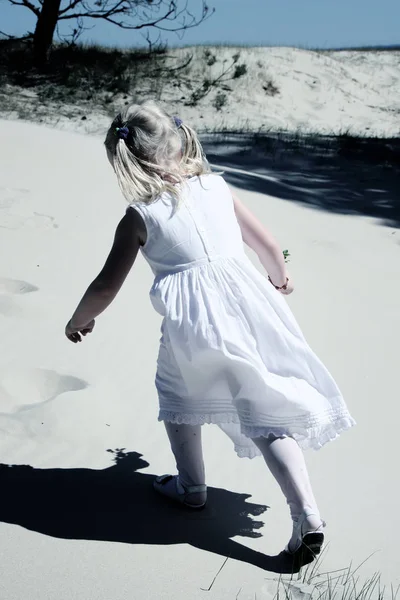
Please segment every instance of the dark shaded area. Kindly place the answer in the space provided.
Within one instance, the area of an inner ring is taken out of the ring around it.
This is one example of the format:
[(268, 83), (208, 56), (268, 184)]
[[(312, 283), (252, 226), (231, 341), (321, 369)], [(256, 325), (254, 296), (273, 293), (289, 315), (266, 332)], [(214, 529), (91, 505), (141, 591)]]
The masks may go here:
[[(267, 506), (246, 502), (250, 496), (212, 487), (208, 489), (208, 503), (204, 510), (194, 511), (175, 504), (156, 494), (151, 486), (155, 476), (136, 472), (149, 464), (136, 452), (126, 453), (122, 450), (115, 450), (115, 465), (103, 470), (81, 469), (39, 469), (24, 465), (0, 465), (0, 521), (18, 525), (37, 532), (58, 538), (96, 540), (152, 545), (179, 544), (185, 543), (222, 556), (249, 563), (266, 570), (278, 573), (291, 573), (300, 570), (299, 557), (294, 560), (283, 553), (277, 556), (268, 556), (248, 548), (231, 539), (235, 536), (256, 537), (262, 536), (258, 530), (264, 523), (252, 519), (264, 513)], [(302, 557), (303, 563), (309, 562), (308, 558)]]
[(328, 52), (332, 51), (343, 52), (355, 51), (362, 52), (360, 51), (367, 52), (371, 52), (371, 53), (379, 51), (380, 52), (391, 52), (400, 50), (400, 45), (396, 44), (389, 45), (355, 46), (333, 48), (328, 50), (324, 49), (318, 50), (321, 52)]
[(361, 215), (379, 219), (387, 226), (400, 227), (400, 138), (383, 139), (369, 138), (359, 138), (346, 134), (336, 137), (298, 136), (290, 135), (244, 135), (230, 133), (204, 137), (203, 143), (208, 159), (213, 166), (227, 169), (224, 175), (228, 183), (247, 190), (257, 192), (335, 213)]
[(8, 83), (26, 88), (34, 88), (42, 100), (78, 101), (91, 100), (98, 94), (113, 96), (117, 93), (130, 94), (137, 83), (146, 73), (154, 71), (154, 76), (161, 76), (165, 70), (164, 66), (166, 53), (165, 48), (139, 49), (124, 51), (92, 45), (91, 46), (59, 44), (53, 48), (47, 63), (39, 69), (35, 66), (32, 41), (28, 40), (0, 40), (0, 84)]

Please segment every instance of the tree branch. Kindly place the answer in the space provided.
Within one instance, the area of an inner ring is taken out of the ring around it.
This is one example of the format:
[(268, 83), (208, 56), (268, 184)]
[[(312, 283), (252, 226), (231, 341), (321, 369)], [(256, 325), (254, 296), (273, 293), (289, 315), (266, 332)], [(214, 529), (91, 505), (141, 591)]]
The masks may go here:
[[(126, 30), (138, 30), (152, 27), (164, 31), (182, 31), (196, 26), (213, 14), (214, 9), (210, 10), (206, 2), (202, 0), (202, 11), (198, 19), (188, 8), (187, 0), (179, 10), (177, 0), (97, 0), (96, 4), (99, 8), (95, 9), (90, 3), (84, 0), (70, 0), (68, 6), (60, 12), (59, 20), (84, 19), (101, 19)], [(160, 24), (167, 22), (179, 22), (179, 26), (171, 27), (164, 27)], [(150, 13), (155, 11), (159, 12), (165, 6), (165, 11), (152, 19)], [(82, 11), (72, 12), (79, 4), (83, 9)], [(132, 23), (132, 19), (139, 19), (140, 23)], [(139, 9), (145, 6), (149, 9), (144, 9), (140, 14)]]
[(78, 19), (75, 27), (71, 28), (71, 33), (61, 35), (58, 23), (57, 26), (57, 36), (60, 41), (65, 42), (71, 46), (75, 45), (80, 37), (84, 31), (89, 31), (87, 30), (93, 29), (94, 26), (90, 27), (85, 27), (82, 19)]
[(5, 32), (1, 30), (0, 31), (0, 35), (9, 40), (17, 39), (15, 37), (15, 36), (8, 34)]
[(126, 0), (120, 0), (107, 10), (101, 9), (97, 10), (93, 10), (88, 7), (86, 7), (82, 0), (73, 0), (72, 4), (75, 6), (81, 3), (86, 11), (78, 13), (65, 14), (65, 10), (61, 11), (59, 19), (60, 20), (79, 18), (94, 18), (92, 19), (100, 18), (107, 19), (107, 18), (117, 14), (126, 14), (133, 11), (133, 7), (130, 9), (128, 8)]
[(0, 35), (6, 36), (1, 41), (7, 40), (5, 41), (10, 41), (14, 40), (18, 42), (20, 41), (24, 41), (32, 38), (32, 33), (28, 32), (26, 35), (22, 36), (16, 36), (8, 34), (4, 31), (0, 31)]
[(40, 10), (33, 4), (28, 0), (23, 0), (19, 1), (15, 0), (9, 0), (10, 3), (17, 6), (22, 6), (27, 8), (33, 12), (38, 18), (40, 14)]
[(77, 5), (81, 3), (81, 0), (70, 0), (70, 2), (68, 6), (58, 12), (60, 16), (64, 14), (70, 10), (73, 10)]

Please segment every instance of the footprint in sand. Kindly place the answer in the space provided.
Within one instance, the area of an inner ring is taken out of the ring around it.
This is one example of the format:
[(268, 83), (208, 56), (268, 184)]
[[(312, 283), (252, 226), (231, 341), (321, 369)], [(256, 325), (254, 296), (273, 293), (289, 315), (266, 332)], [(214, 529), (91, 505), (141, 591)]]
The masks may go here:
[(54, 228), (59, 228), (53, 216), (33, 211), (28, 208), (24, 204), (26, 197), (30, 194), (29, 190), (21, 188), (10, 188), (0, 187), (0, 227), (6, 229), (35, 228), (45, 229)]
[(29, 190), (24, 188), (14, 188), (0, 187), (0, 209), (4, 210), (8, 210), (20, 199), (24, 197), (24, 195), (29, 194)]
[(78, 391), (87, 388), (89, 383), (79, 378), (68, 375), (62, 375), (52, 370), (34, 368), (26, 370), (12, 370), (0, 376), (0, 414), (9, 413), (19, 413), (30, 409), (39, 405), (43, 405), (52, 401), (65, 392)]
[(15, 316), (20, 314), (21, 310), (15, 301), (14, 296), (22, 295), (37, 291), (39, 288), (34, 285), (22, 280), (17, 280), (0, 277), (0, 313), (4, 316)]

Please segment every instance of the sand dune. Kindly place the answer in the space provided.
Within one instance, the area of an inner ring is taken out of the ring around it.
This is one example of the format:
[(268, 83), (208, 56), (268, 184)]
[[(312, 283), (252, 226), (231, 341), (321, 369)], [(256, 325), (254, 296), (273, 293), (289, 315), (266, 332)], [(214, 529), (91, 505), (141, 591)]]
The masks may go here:
[(210, 47), (171, 48), (161, 59), (161, 63), (141, 73), (128, 93), (109, 93), (106, 89), (98, 91), (90, 79), (81, 85), (87, 89), (87, 100), (83, 89), (78, 89), (82, 96), (72, 101), (70, 89), (58, 90), (58, 100), (52, 99), (52, 83), (46, 87), (26, 88), (6, 84), (0, 91), (0, 115), (4, 118), (21, 118), (49, 124), (65, 130), (78, 130), (82, 132), (102, 133), (108, 124), (111, 115), (133, 99), (153, 97), (160, 100), (168, 111), (188, 121), (199, 130), (210, 131), (220, 130), (275, 131), (336, 135), (346, 133), (363, 136), (394, 137), (400, 134), (400, 51), (314, 51), (295, 48), (258, 48)]
[[(157, 422), (157, 401), (153, 381), (160, 323), (147, 297), (152, 275), (140, 259), (114, 304), (98, 321), (95, 332), (77, 347), (67, 342), (63, 333), (64, 325), (86, 285), (98, 271), (112, 241), (113, 229), (125, 208), (99, 139), (23, 123), (0, 121), (0, 335), (3, 344), (0, 361), (0, 541), (1, 559), (0, 598), (6, 600), (105, 600), (191, 598), (273, 598), (280, 566), (274, 557), (286, 542), (291, 527), (284, 502), (262, 460), (238, 460), (227, 438), (211, 425), (205, 429), (204, 442), (210, 494), (209, 508), (196, 516), (165, 504), (151, 492), (152, 475), (173, 471), (174, 465), (162, 425)], [(300, 196), (290, 201), (277, 185), (273, 188), (251, 187), (246, 163), (241, 174), (233, 164), (229, 175), (238, 194), (272, 229), (291, 254), (290, 270), (298, 288), (289, 301), (308, 339), (339, 381), (358, 426), (319, 453), (308, 453), (311, 475), (328, 528), (329, 545), (322, 571), (338, 569), (374, 555), (359, 572), (363, 578), (379, 570), (385, 583), (400, 584), (396, 518), (399, 487), (397, 472), (397, 430), (400, 414), (397, 393), (400, 261), (399, 230), (371, 217), (339, 213), (321, 201), (307, 206)], [(335, 191), (344, 201), (352, 182)], [(214, 578), (226, 557), (230, 557), (213, 584)], [(303, 193), (314, 182), (303, 181)], [(388, 188), (385, 197), (395, 201)], [(314, 198), (324, 192), (313, 190)]]

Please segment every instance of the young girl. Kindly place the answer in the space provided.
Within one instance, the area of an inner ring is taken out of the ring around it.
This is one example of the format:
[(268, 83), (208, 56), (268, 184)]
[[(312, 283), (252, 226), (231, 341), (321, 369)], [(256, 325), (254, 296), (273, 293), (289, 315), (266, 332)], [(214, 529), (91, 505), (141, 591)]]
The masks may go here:
[[(158, 492), (194, 509), (204, 507), (207, 496), (201, 441), (201, 425), (214, 422), (231, 438), (240, 457), (253, 457), (261, 453), (289, 503), (294, 532), (285, 551), (292, 554), (309, 547), (315, 555), (323, 545), (322, 521), (311, 487), (302, 450), (308, 448), (318, 449), (354, 424), (334, 380), (307, 344), (283, 297), (294, 290), (287, 273), (282, 252), (268, 231), (229, 189), (222, 177), (211, 173), (195, 132), (178, 118), (172, 118), (151, 101), (129, 107), (112, 122), (105, 143), (108, 157), (129, 207), (117, 228), (112, 249), (101, 272), (90, 285), (66, 327), (66, 336), (75, 343), (93, 330), (95, 319), (114, 299), (130, 270), (140, 249), (153, 270), (155, 278), (150, 294), (155, 309), (163, 316), (162, 335), (158, 359), (156, 381), (160, 407), (159, 420), (164, 421), (179, 475), (158, 477), (153, 485)], [(269, 277), (261, 275), (245, 254), (243, 241), (256, 252)]]

